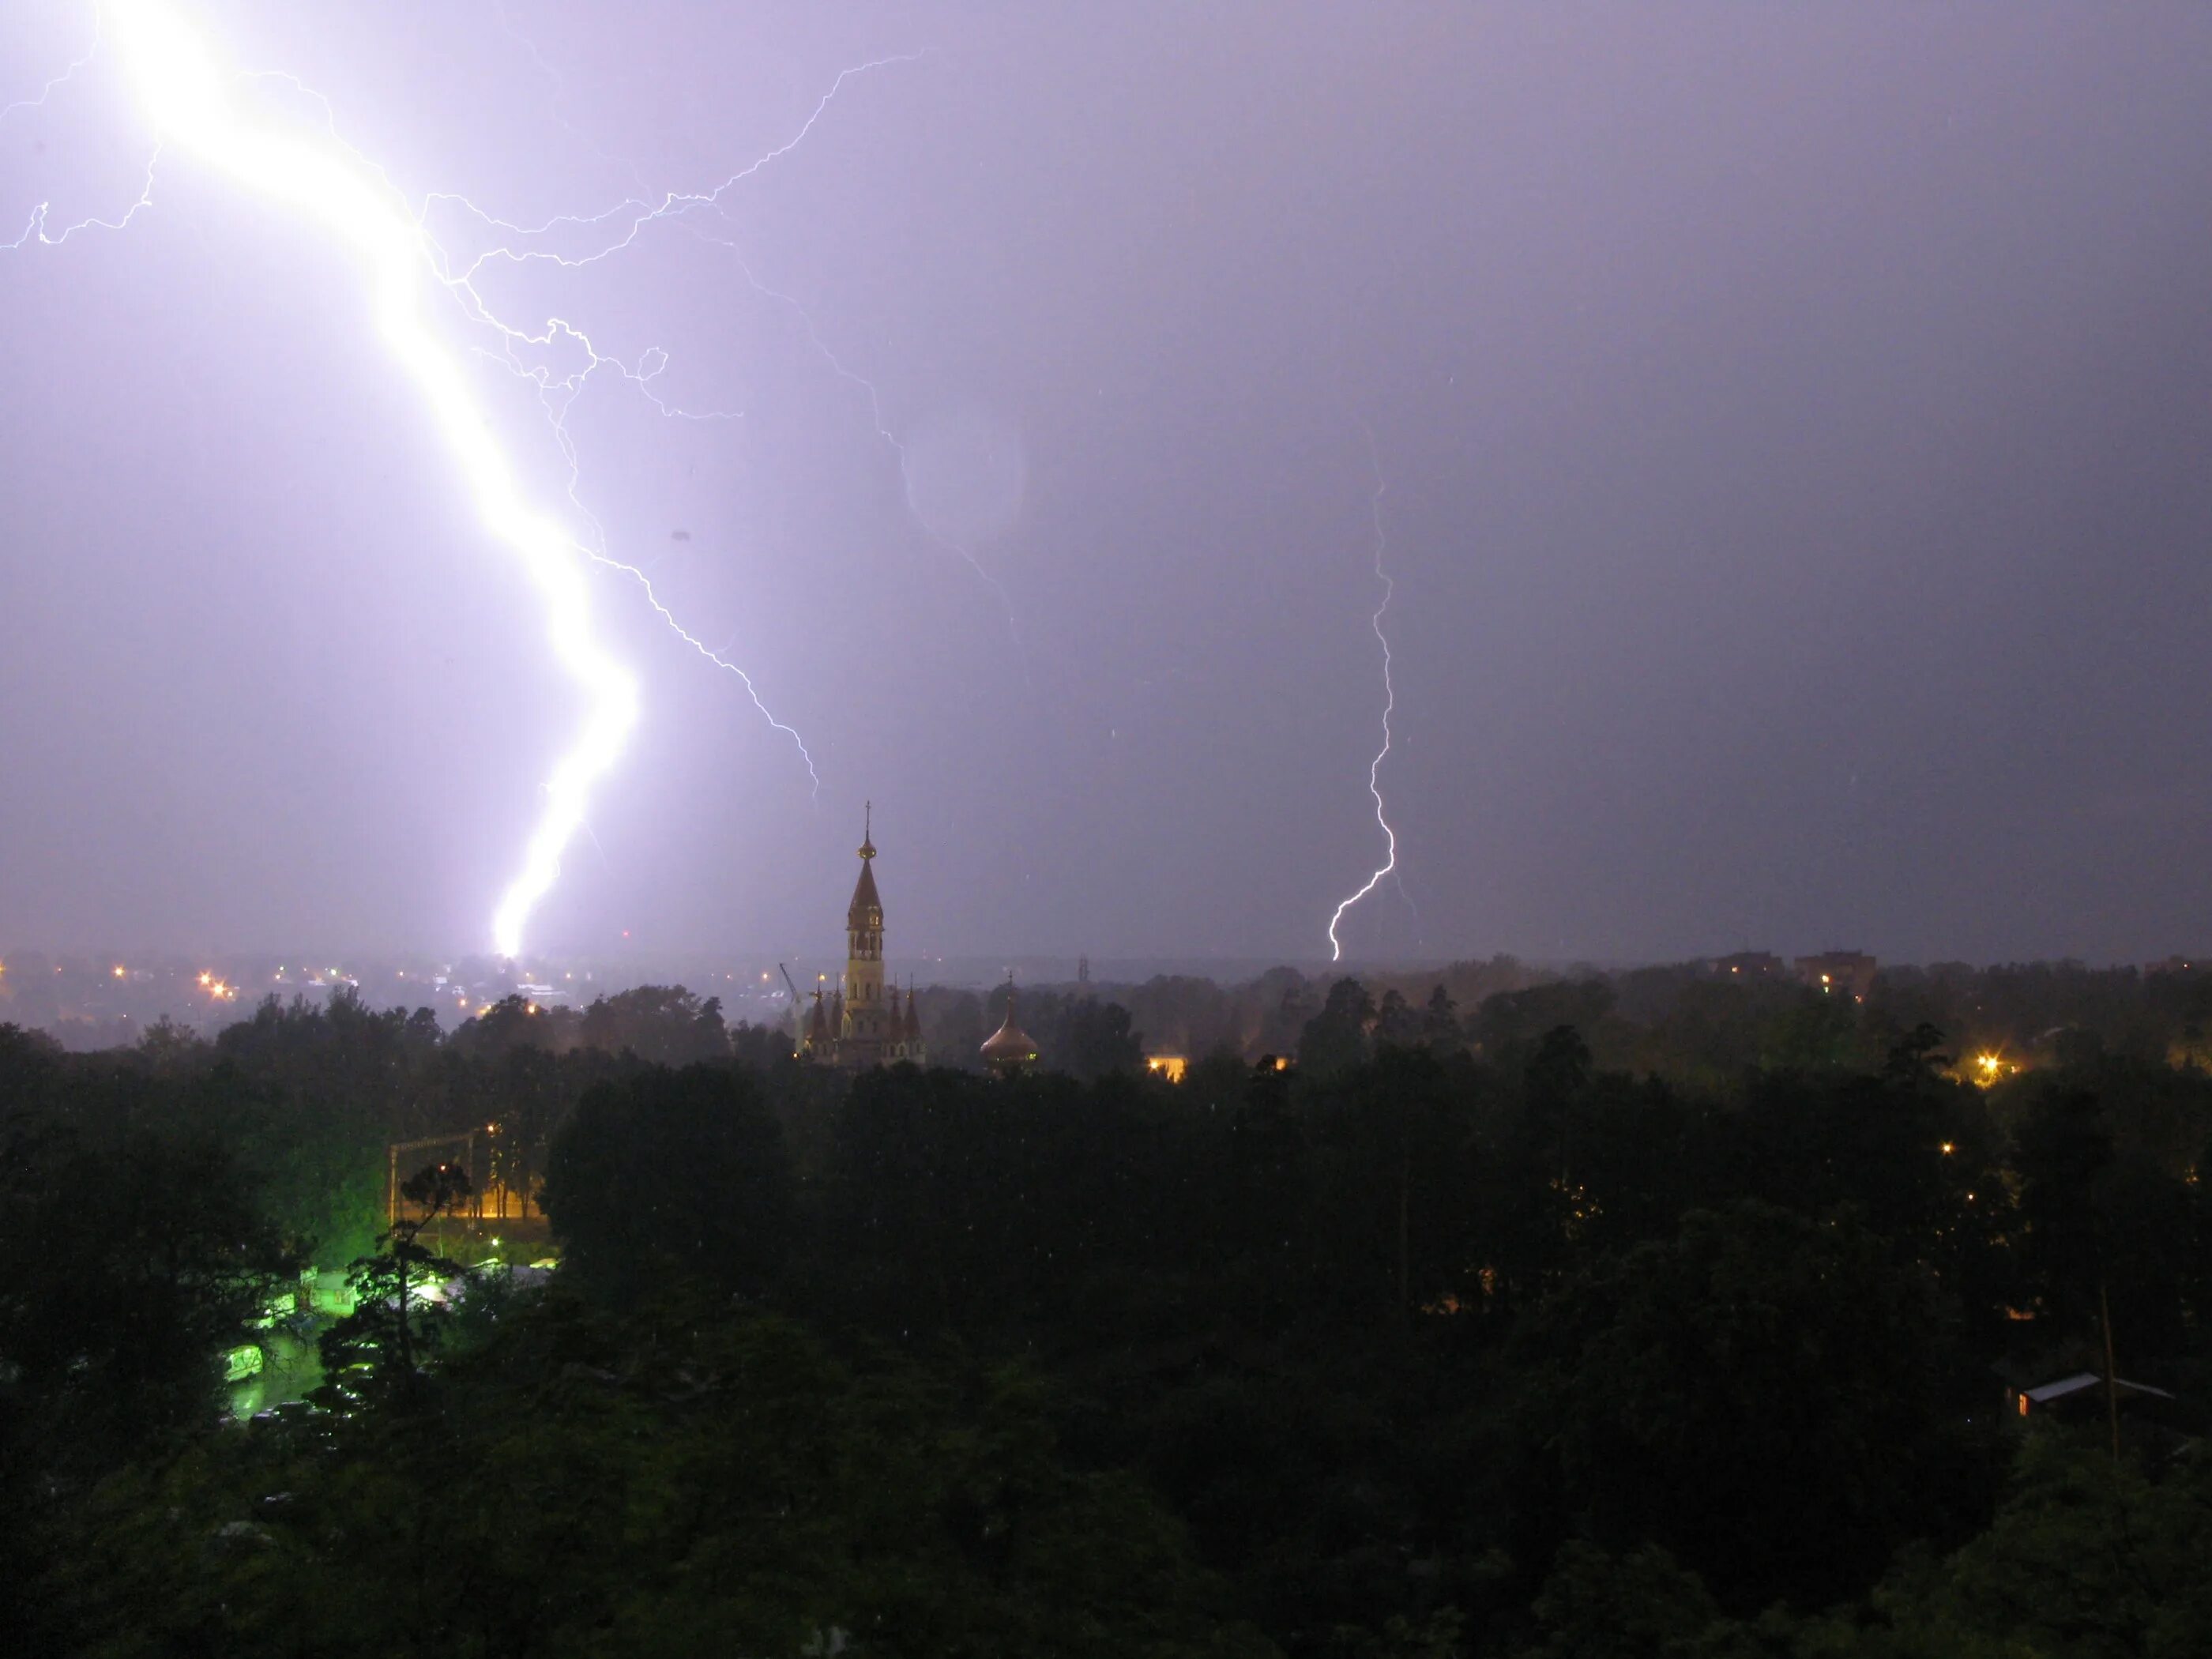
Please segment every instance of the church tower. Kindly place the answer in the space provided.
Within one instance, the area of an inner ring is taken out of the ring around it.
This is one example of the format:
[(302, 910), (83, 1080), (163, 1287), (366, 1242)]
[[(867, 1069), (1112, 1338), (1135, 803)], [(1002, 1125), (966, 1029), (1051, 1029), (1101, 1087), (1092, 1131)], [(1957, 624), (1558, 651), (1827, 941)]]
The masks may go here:
[(848, 952), (839, 1045), (841, 1063), (861, 1068), (879, 1062), (898, 1034), (893, 1030), (884, 981), (883, 945), (884, 915), (872, 867), (877, 851), (872, 842), (872, 802), (867, 809), (863, 842), (857, 854), (863, 863), (848, 912)]

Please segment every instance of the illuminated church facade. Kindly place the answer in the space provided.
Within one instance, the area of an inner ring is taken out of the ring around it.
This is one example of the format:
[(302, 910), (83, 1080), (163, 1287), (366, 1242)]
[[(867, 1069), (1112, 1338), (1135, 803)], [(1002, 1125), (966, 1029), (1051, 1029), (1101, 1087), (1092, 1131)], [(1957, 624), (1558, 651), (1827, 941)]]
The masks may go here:
[(902, 998), (896, 983), (886, 987), (883, 958), (884, 911), (872, 867), (878, 852), (872, 842), (871, 807), (858, 854), (862, 865), (848, 910), (848, 963), (842, 983), (826, 992), (817, 989), (810, 1010), (794, 1010), (801, 1023), (797, 1036), (802, 1056), (852, 1071), (906, 1061), (926, 1065), (927, 1054), (915, 1000), (911, 992)]

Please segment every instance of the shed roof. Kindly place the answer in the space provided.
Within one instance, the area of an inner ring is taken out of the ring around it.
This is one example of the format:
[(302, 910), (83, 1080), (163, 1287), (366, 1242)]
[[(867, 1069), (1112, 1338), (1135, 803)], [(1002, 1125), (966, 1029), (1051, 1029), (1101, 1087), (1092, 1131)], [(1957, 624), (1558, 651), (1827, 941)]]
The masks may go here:
[[(2046, 1404), (2105, 1386), (2102, 1374), (2085, 1371), (2034, 1388), (2021, 1390), (2023, 1396), (2036, 1405)], [(2113, 1380), (2115, 1392), (2132, 1395), (2142, 1395), (2170, 1401), (2176, 1397), (2171, 1393), (2157, 1388), (2117, 1378)]]

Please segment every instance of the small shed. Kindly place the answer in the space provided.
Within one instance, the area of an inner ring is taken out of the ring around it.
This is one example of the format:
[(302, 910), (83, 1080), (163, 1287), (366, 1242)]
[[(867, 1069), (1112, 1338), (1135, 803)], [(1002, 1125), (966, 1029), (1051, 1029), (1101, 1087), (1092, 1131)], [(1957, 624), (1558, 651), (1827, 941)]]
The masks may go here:
[[(2049, 1414), (2064, 1418), (2075, 1413), (2104, 1410), (2106, 1394), (2105, 1377), (2100, 1373), (2084, 1371), (2032, 1388), (2008, 1389), (2015, 1417), (2032, 1420)], [(2177, 1397), (2167, 1390), (2115, 1377), (2112, 1385), (2111, 1395), (2122, 1404), (2142, 1400), (2170, 1404)]]

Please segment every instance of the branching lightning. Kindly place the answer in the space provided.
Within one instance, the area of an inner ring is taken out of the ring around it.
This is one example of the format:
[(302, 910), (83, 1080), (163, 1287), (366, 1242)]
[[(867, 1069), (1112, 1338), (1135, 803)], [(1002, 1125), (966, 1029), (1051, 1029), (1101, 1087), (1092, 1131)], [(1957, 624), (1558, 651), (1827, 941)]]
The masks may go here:
[[(535, 388), (568, 472), (568, 501), (590, 528), (593, 542), (580, 550), (593, 562), (632, 579), (664, 624), (699, 657), (739, 680), (753, 706), (775, 730), (793, 740), (817, 795), (822, 780), (800, 733), (769, 710), (749, 672), (688, 630), (659, 596), (646, 572), (611, 554), (604, 526), (580, 499), (580, 460), (567, 422), (568, 414), (595, 374), (609, 368), (641, 393), (664, 418), (704, 422), (738, 420), (741, 411), (690, 411), (669, 404), (652, 387), (670, 361), (664, 348), (649, 347), (633, 366), (599, 350), (584, 330), (553, 317), (536, 333), (501, 320), (475, 287), (473, 278), (484, 264), (501, 257), (519, 264), (547, 258), (568, 269), (590, 264), (633, 244), (645, 226), (656, 219), (717, 203), (721, 195), (797, 145), (823, 115), (846, 79), (866, 70), (911, 58), (882, 60), (842, 71), (793, 137), (707, 192), (694, 196), (669, 193), (658, 209), (635, 198), (591, 217), (563, 216), (534, 228), (518, 227), (492, 216), (465, 198), (448, 192), (432, 192), (414, 218), (425, 252), (467, 318), (498, 335), (502, 347), (494, 360)], [(495, 246), (456, 274), (449, 253), (427, 231), (430, 210), (438, 203), (455, 204), (479, 224), (522, 235), (538, 235), (557, 225), (599, 225), (631, 210), (631, 222), (617, 241), (580, 259)], [(585, 367), (564, 377), (522, 362), (521, 348), (551, 349), (566, 341), (584, 353)], [(326, 100), (286, 72), (266, 71), (319, 106), (328, 136), (357, 163), (369, 165), (338, 137), (335, 114)], [(517, 33), (501, 9), (501, 27), (522, 44), (538, 70), (559, 81), (532, 44)]]
[(47, 80), (34, 97), (18, 100), (0, 107), (0, 122), (19, 111), (42, 107), (54, 91), (71, 80), (77, 71), (88, 66), (98, 54), (100, 37), (96, 29), (94, 40), (84, 53)]
[[(46, 246), (58, 246), (80, 231), (96, 229), (118, 231), (126, 228), (141, 210), (150, 205), (155, 170), (162, 153), (158, 143), (149, 158), (140, 191), (118, 219), (108, 220), (92, 216), (55, 231), (48, 224), (51, 203), (36, 203), (21, 233), (12, 241), (0, 246), (8, 251), (17, 251), (33, 241)], [(18, 100), (0, 108), (0, 122), (18, 112), (42, 108), (55, 92), (70, 81), (99, 56), (103, 36), (96, 21), (94, 40), (84, 53), (48, 79), (35, 97)]]
[(1338, 904), (1328, 927), (1332, 962), (1340, 960), (1343, 950), (1336, 931), (1346, 913), (1396, 872), (1396, 841), (1379, 784), (1380, 768), (1391, 752), (1395, 693), (1391, 647), (1382, 623), (1395, 592), (1395, 583), (1384, 566), (1387, 539), (1382, 514), (1382, 501), (1387, 489), (1372, 429), (1363, 425), (1375, 483), (1370, 499), (1374, 574), (1382, 585), (1382, 596), (1370, 617), (1370, 624), (1381, 649), (1384, 696), (1381, 744), (1370, 762), (1369, 781), (1376, 818), (1386, 842), (1386, 859), (1358, 888)]
[[(109, 46), (114, 48), (156, 136), (138, 195), (119, 216), (53, 227), (41, 202), (9, 248), (59, 245), (82, 230), (122, 230), (152, 204), (155, 171), (173, 152), (198, 161), (325, 228), (362, 256), (372, 275), (374, 313), (392, 354), (424, 396), (489, 528), (517, 553), (544, 605), (555, 657), (585, 696), (585, 728), (548, 779), (545, 806), (526, 845), (521, 869), (499, 898), (492, 922), (495, 950), (509, 957), (520, 954), (524, 926), (559, 873), (561, 856), (580, 828), (592, 787), (613, 766), (638, 715), (635, 678), (609, 655), (592, 629), (588, 570), (595, 564), (630, 578), (662, 622), (697, 655), (739, 679), (761, 715), (796, 745), (818, 790), (820, 779), (799, 732), (775, 717), (744, 669), (681, 625), (642, 569), (612, 555), (603, 525), (580, 499), (580, 465), (567, 416), (591, 379), (609, 369), (670, 420), (734, 421), (742, 411), (682, 410), (653, 387), (670, 359), (658, 345), (627, 362), (599, 349), (583, 330), (556, 318), (533, 330), (504, 323), (479, 293), (474, 279), (492, 262), (586, 266), (632, 246), (649, 225), (702, 210), (720, 212), (724, 196), (804, 142), (852, 77), (920, 58), (918, 52), (872, 60), (841, 71), (791, 137), (704, 191), (639, 195), (595, 215), (562, 215), (530, 227), (498, 218), (458, 194), (431, 193), (414, 210), (391, 179), (341, 138), (329, 102), (287, 73), (226, 71), (166, 0), (101, 0), (92, 46), (31, 97), (0, 108), (0, 118), (40, 105)], [(500, 342), (497, 352), (482, 352), (533, 386), (568, 471), (568, 501), (591, 530), (588, 544), (528, 504), (453, 352), (437, 341), (421, 301), (441, 290)], [(312, 142), (242, 112), (228, 88), (252, 79), (277, 79), (320, 107), (325, 142)], [(432, 232), (431, 216), (443, 209), (459, 212), (486, 240), (466, 260), (456, 260)], [(583, 367), (563, 375), (526, 356), (570, 347), (583, 353)], [(805, 317), (809, 335), (838, 374), (875, 390), (831, 357)], [(586, 239), (582, 252), (534, 245), (558, 236)], [(519, 34), (536, 66), (559, 88), (559, 76)], [(954, 548), (997, 592), (1005, 593), (965, 550)], [(876, 404), (878, 430), (904, 459), (904, 449), (884, 426)]]
[(488, 529), (514, 549), (546, 606), (549, 639), (556, 659), (584, 694), (588, 710), (583, 731), (548, 779), (546, 806), (526, 843), (521, 869), (498, 901), (493, 921), (494, 947), (505, 957), (520, 954), (523, 925), (557, 876), (562, 854), (581, 823), (591, 786), (613, 765), (637, 716), (637, 689), (630, 674), (611, 658), (593, 633), (582, 552), (554, 520), (528, 507), (458, 363), (439, 344), (422, 313), (425, 280), (436, 273), (420, 226), (380, 179), (373, 181), (350, 158), (248, 120), (236, 107), (206, 46), (157, 0), (111, 0), (102, 22), (122, 54), (126, 74), (161, 140), (323, 226), (360, 253), (371, 270), (374, 309), (387, 345), (418, 389), (468, 483)]
[(486, 264), (496, 260), (517, 263), (549, 262), (571, 269), (595, 264), (632, 246), (647, 225), (697, 210), (716, 208), (726, 195), (803, 143), (849, 80), (879, 69), (918, 62), (925, 54), (916, 52), (873, 59), (841, 70), (791, 138), (759, 156), (708, 190), (698, 192), (665, 192), (658, 204), (634, 197), (594, 215), (557, 215), (531, 227), (490, 216), (465, 197), (436, 191), (425, 198), (424, 217), (436, 206), (452, 204), (486, 228), (519, 238), (541, 237), (560, 230), (592, 230), (611, 222), (623, 225), (615, 236), (588, 253), (570, 256), (552, 249), (520, 248), (498, 242), (487, 249), (452, 280), (467, 283)]
[[(907, 499), (913, 501), (908, 448), (889, 426), (876, 384), (843, 362), (823, 338), (809, 310), (793, 295), (768, 285), (758, 276), (733, 240), (711, 234), (689, 221), (702, 210), (728, 218), (724, 198), (768, 165), (796, 149), (824, 116), (849, 79), (887, 68), (920, 63), (928, 53), (918, 52), (874, 58), (841, 70), (792, 137), (705, 191), (664, 193), (657, 203), (635, 196), (593, 215), (558, 215), (529, 226), (492, 216), (463, 197), (438, 191), (425, 198), (424, 215), (448, 204), (471, 217), (481, 229), (511, 240), (495, 241), (447, 278), (480, 320), (499, 327), (473, 287), (476, 277), (491, 263), (550, 263), (564, 269), (586, 268), (629, 248), (647, 228), (663, 220), (685, 220), (696, 238), (730, 252), (750, 288), (796, 316), (810, 345), (836, 376), (860, 389), (867, 398), (874, 431), (896, 456)], [(1011, 597), (971, 550), (933, 530), (916, 514), (915, 521), (929, 541), (961, 559), (996, 597), (1018, 651), (1020, 641)], [(663, 404), (649, 389), (657, 371), (615, 366), (619, 373), (645, 392), (664, 415), (686, 418), (736, 418), (725, 414), (691, 415)], [(580, 253), (526, 245), (530, 240), (604, 230)], [(574, 335), (592, 359), (584, 374), (562, 386), (573, 397), (585, 378), (605, 362), (580, 335)], [(534, 66), (558, 82), (535, 47), (514, 31), (501, 12), (501, 25), (523, 45)], [(504, 330), (511, 344), (545, 345), (547, 338)], [(704, 647), (686, 636), (689, 643), (711, 657)], [(634, 568), (615, 565), (635, 577)]]

